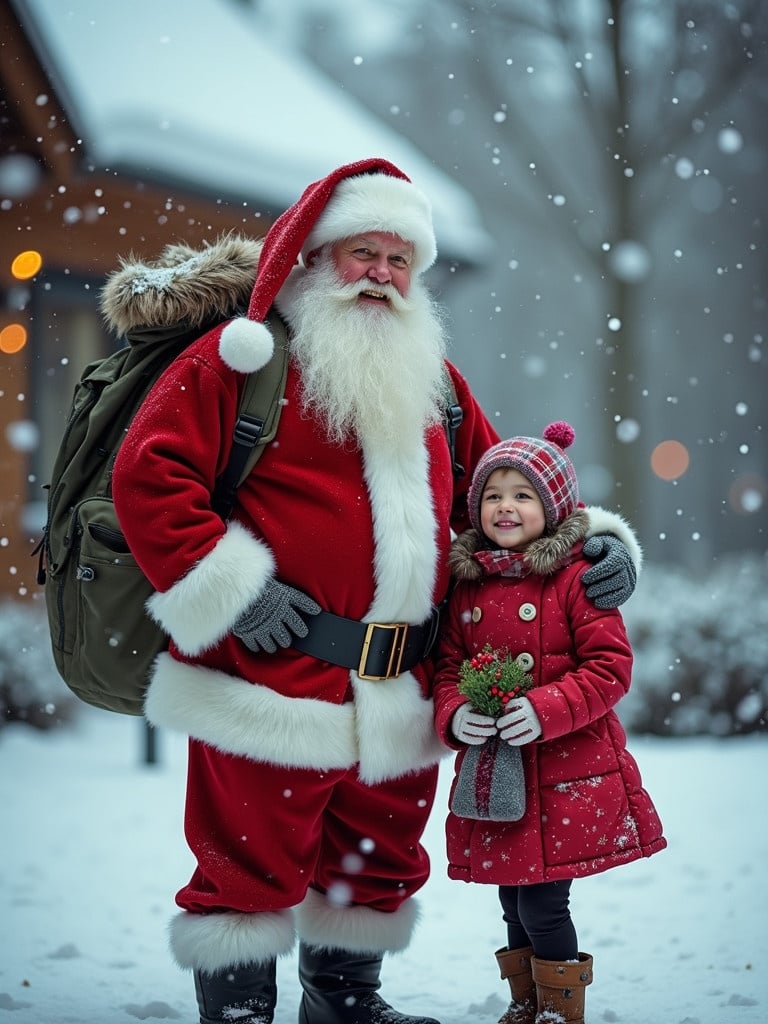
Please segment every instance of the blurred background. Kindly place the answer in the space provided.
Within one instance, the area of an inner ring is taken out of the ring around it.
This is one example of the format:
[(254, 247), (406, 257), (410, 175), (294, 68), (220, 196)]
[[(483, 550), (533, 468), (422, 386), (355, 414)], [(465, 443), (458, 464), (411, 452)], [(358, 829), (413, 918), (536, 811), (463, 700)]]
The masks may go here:
[(45, 487), (75, 385), (85, 364), (120, 345), (100, 323), (97, 304), (104, 277), (129, 253), (153, 259), (168, 242), (201, 243), (229, 230), (259, 237), (308, 184), (346, 161), (379, 155), (400, 166), (432, 198), (440, 255), (429, 282), (448, 312), (453, 358), (502, 434), (538, 433), (553, 419), (569, 419), (578, 435), (572, 452), (586, 502), (616, 508), (632, 522), (646, 551), (647, 568), (625, 614), (638, 653), (635, 691), (624, 710), (628, 725), (650, 731), (733, 733), (765, 730), (768, 678), (766, 355), (766, 176), (768, 157), (768, 6), (758, 0), (414, 0), (194, 0), (105, 5), (97, 0), (0, 0), (0, 594), (7, 600), (0, 629), (0, 684), (32, 674), (20, 654), (18, 615), (41, 610), (34, 550), (45, 522)]

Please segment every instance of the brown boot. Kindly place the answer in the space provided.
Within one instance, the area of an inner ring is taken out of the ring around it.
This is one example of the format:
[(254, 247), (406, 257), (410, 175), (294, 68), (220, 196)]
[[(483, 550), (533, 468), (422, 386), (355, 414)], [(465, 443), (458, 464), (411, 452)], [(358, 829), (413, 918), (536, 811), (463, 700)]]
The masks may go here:
[(502, 978), (509, 981), (512, 997), (509, 1007), (500, 1019), (498, 1024), (535, 1024), (536, 1004), (536, 991), (531, 968), (532, 946), (513, 950), (505, 948), (500, 949), (495, 953)]
[(542, 960), (534, 956), (531, 960), (532, 974), (536, 987), (538, 1012), (535, 1018), (536, 1024), (563, 1024), (584, 1024), (585, 987), (593, 981), (592, 966), (594, 958), (584, 953), (578, 953), (578, 962), (566, 962)]

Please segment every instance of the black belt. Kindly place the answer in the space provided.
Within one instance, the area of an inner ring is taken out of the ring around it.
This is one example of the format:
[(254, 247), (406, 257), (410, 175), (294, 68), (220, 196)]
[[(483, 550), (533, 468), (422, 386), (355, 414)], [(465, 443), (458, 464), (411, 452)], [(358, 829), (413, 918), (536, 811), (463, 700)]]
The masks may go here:
[(439, 611), (434, 607), (429, 618), (419, 626), (406, 623), (367, 623), (345, 618), (324, 611), (304, 619), (310, 630), (305, 638), (295, 637), (291, 646), (302, 652), (332, 664), (356, 670), (361, 679), (386, 680), (412, 669), (427, 657), (436, 639), (439, 621)]

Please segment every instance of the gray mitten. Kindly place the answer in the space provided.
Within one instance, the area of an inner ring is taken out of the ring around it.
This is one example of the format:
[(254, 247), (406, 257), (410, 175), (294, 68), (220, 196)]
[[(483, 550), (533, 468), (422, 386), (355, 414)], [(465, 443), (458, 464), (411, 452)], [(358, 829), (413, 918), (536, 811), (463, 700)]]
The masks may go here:
[(277, 647), (288, 648), (292, 642), (292, 633), (299, 637), (305, 637), (310, 630), (299, 613), (314, 615), (321, 611), (321, 606), (300, 590), (271, 579), (266, 585), (259, 599), (237, 620), (232, 630), (252, 652), (263, 650), (269, 653), (276, 653)]
[(620, 606), (631, 596), (635, 589), (637, 577), (636, 569), (628, 550), (622, 541), (610, 534), (601, 534), (588, 538), (583, 547), (583, 555), (597, 563), (582, 575), (581, 580), (586, 587), (586, 595), (598, 609), (611, 609)]

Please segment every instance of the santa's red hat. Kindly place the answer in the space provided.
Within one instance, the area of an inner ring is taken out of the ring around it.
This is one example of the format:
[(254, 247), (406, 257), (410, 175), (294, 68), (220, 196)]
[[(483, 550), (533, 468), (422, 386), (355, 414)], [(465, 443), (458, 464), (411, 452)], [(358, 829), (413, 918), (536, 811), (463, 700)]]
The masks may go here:
[(278, 293), (299, 258), (327, 243), (372, 231), (396, 234), (413, 245), (413, 272), (420, 275), (435, 262), (437, 251), (429, 201), (402, 171), (384, 159), (372, 158), (342, 166), (306, 188), (300, 199), (277, 219), (265, 237), (246, 317), (235, 319), (223, 329), (219, 345), (220, 356), (233, 369), (246, 373), (258, 370), (270, 360), (274, 341), (264, 320)]

